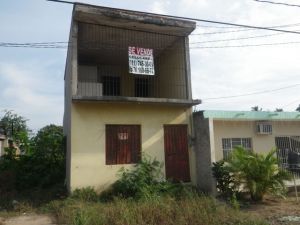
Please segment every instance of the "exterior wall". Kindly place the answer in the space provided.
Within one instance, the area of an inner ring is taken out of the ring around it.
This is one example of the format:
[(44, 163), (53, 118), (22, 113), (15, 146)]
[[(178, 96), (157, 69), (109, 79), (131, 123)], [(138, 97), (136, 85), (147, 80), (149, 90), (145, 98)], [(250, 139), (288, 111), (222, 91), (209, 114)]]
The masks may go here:
[[(99, 192), (111, 185), (117, 178), (116, 174), (121, 167), (129, 168), (133, 165), (105, 165), (105, 124), (141, 124), (141, 130), (142, 152), (154, 157), (159, 161), (164, 162), (164, 139), (163, 124), (190, 124), (191, 109), (175, 106), (164, 106), (141, 104), (133, 104), (125, 103), (121, 104), (92, 102), (79, 102), (72, 104), (71, 116), (72, 130), (71, 136), (72, 154), (70, 167), (71, 175), (70, 186), (72, 190), (83, 187), (92, 186)], [(191, 148), (189, 149), (190, 157), (190, 168), (192, 183), (196, 184), (194, 154)]]
[(4, 153), (4, 148), (8, 147), (8, 139), (0, 139), (0, 156), (4, 155), (5, 151)]
[(213, 177), (211, 168), (213, 162), (215, 162), (214, 142), (213, 133), (212, 135), (213, 129), (213, 121), (209, 119), (205, 119), (200, 113), (194, 113), (193, 118), (195, 134), (195, 145), (197, 178), (197, 187), (201, 190), (208, 193), (216, 193), (215, 185), (215, 181)]
[(300, 121), (271, 121), (273, 127), (273, 131), (271, 135), (256, 134), (255, 128), (256, 124), (256, 121), (226, 121), (214, 120), (214, 135), (216, 159), (217, 161), (222, 159), (223, 157), (222, 142), (222, 138), (252, 138), (252, 147), (254, 151), (261, 153), (265, 153), (269, 152), (272, 148), (276, 147), (275, 144), (275, 137), (280, 136), (300, 136)]
[[(64, 108), (63, 129), (64, 135), (66, 138), (66, 181), (68, 188), (70, 184), (70, 171), (71, 149), (71, 109), (72, 95), (76, 93), (77, 89), (77, 46), (70, 44), (68, 48), (66, 63), (65, 70), (65, 75), (64, 80), (65, 78), (64, 101)], [(72, 22), (70, 30), (69, 43), (77, 43), (77, 26), (75, 22)]]
[(164, 98), (169, 98), (188, 99), (187, 89), (186, 72), (185, 45), (183, 37), (177, 41), (168, 49), (164, 50), (162, 54), (158, 57), (157, 62), (159, 74), (161, 75), (159, 79), (159, 85), (160, 95)]

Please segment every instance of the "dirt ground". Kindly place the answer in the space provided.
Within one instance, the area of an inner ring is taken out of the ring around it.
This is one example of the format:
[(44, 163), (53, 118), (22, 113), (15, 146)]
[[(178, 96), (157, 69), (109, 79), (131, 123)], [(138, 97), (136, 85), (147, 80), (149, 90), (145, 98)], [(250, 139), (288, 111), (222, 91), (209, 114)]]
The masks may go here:
[(296, 225), (296, 224), (300, 225), (300, 196), (298, 203), (294, 193), (289, 193), (288, 197), (285, 199), (277, 197), (273, 197), (267, 196), (263, 203), (255, 204), (250, 204), (242, 209), (244, 211), (266, 220), (271, 225)]
[(50, 216), (46, 215), (21, 215), (23, 216), (19, 216), (6, 219), (0, 218), (0, 225), (55, 225), (55, 223), (53, 223), (53, 219)]

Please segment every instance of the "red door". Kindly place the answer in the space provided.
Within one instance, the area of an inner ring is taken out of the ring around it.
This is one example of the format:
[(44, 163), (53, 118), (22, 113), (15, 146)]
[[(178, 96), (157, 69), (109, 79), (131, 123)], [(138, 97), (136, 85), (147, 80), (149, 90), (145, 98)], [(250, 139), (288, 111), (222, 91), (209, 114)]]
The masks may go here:
[(190, 180), (189, 156), (188, 151), (188, 144), (187, 125), (164, 125), (164, 136), (165, 156), (165, 160), (166, 178), (174, 181), (178, 181), (189, 182)]

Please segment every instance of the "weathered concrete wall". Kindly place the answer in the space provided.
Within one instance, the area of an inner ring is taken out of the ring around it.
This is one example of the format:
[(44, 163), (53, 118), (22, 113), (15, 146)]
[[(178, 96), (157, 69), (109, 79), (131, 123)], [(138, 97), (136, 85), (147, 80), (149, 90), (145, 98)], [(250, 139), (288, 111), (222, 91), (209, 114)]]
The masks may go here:
[[(142, 151), (162, 162), (165, 160), (164, 147), (164, 139), (163, 124), (188, 124), (190, 129), (190, 124), (191, 110), (184, 107), (179, 107), (158, 105), (142, 104), (129, 104), (86, 102), (72, 103), (72, 131), (71, 136), (72, 148), (70, 189), (72, 190), (88, 186), (92, 186), (100, 192), (117, 180), (117, 173), (121, 167), (130, 168), (134, 165), (105, 165), (105, 124), (137, 124), (141, 125), (141, 131)], [(192, 183), (196, 185), (195, 166), (195, 157), (190, 147), (189, 151), (190, 171)], [(162, 172), (166, 171), (163, 167)]]
[(213, 130), (213, 121), (203, 118), (202, 112), (198, 112), (193, 114), (193, 123), (195, 135), (195, 143), (196, 165), (197, 187), (201, 190), (208, 193), (214, 194), (216, 191), (215, 180), (213, 177), (211, 168), (213, 162), (215, 162)]
[(71, 111), (72, 95), (77, 92), (77, 45), (73, 44), (77, 42), (77, 24), (73, 21), (71, 25), (69, 37), (69, 42), (72, 44), (69, 44), (68, 49), (66, 61), (65, 71), (64, 80), (65, 78), (64, 97), (64, 106), (63, 129), (64, 135), (66, 138), (66, 179), (67, 187), (69, 187), (70, 181), (70, 171), (71, 149)]

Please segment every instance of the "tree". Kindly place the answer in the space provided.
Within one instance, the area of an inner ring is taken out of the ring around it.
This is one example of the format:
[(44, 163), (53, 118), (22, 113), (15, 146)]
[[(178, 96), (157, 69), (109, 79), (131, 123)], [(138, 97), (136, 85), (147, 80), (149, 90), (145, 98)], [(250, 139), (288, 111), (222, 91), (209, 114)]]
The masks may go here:
[(64, 139), (62, 126), (59, 126), (52, 124), (44, 127), (40, 129), (36, 135), (31, 139), (32, 145), (32, 154), (39, 155), (45, 157), (54, 158), (55, 160), (59, 160), (65, 156), (63, 139)]
[(296, 111), (300, 112), (300, 103), (296, 109)]
[(31, 140), (31, 150), (29, 154), (23, 155), (20, 158), (17, 173), (18, 180), (17, 185), (17, 189), (29, 189), (33, 187), (50, 187), (59, 184), (63, 184), (65, 179), (65, 155), (64, 140), (63, 131), (62, 127), (51, 124), (40, 129), (36, 135)]
[(275, 112), (283, 112), (283, 109), (281, 108), (277, 108), (276, 107)]
[(255, 107), (251, 107), (251, 111), (262, 111), (262, 108), (259, 108), (259, 106), (253, 106)]
[(251, 151), (247, 151), (242, 147), (236, 147), (232, 154), (230, 159), (228, 163), (228, 167), (231, 172), (240, 185), (245, 188), (250, 192), (251, 198), (254, 201), (262, 201), (265, 194), (270, 193), (281, 195), (285, 191), (285, 186), (284, 181), (290, 179), (290, 176), (288, 172), (279, 168), (278, 166), (276, 157), (274, 157), (275, 152), (274, 150), (270, 151), (267, 155), (258, 154)]
[(29, 141), (29, 133), (30, 131), (26, 123), (27, 121), (28, 120), (23, 117), (18, 115), (9, 110), (5, 110), (4, 116), (0, 119), (0, 127), (4, 135), (5, 135), (19, 147), (22, 152), (24, 152), (28, 150), (30, 146)]

